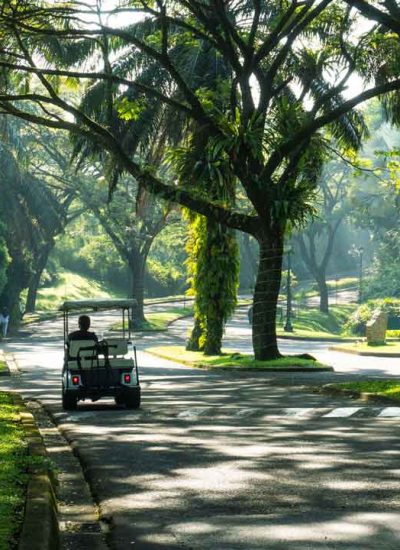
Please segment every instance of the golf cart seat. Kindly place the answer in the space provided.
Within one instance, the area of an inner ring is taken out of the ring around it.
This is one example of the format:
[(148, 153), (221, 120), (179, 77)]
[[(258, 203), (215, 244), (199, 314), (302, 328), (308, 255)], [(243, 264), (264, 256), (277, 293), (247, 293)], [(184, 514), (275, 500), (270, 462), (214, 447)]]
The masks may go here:
[[(74, 368), (89, 369), (95, 367), (105, 368), (106, 362), (104, 355), (100, 350), (95, 349), (96, 342), (92, 340), (72, 340), (69, 344), (69, 351), (68, 364), (69, 368)], [(132, 368), (134, 365), (133, 359), (124, 357), (128, 351), (128, 340), (121, 338), (112, 338), (104, 341), (104, 344), (107, 344), (106, 348), (108, 351), (108, 366), (115, 368)]]
[[(69, 355), (69, 359), (75, 359), (79, 356), (81, 358), (91, 358), (96, 355), (96, 351), (95, 346), (96, 342), (91, 339), (89, 340), (73, 340), (69, 342), (68, 347)], [(84, 349), (86, 348), (93, 348), (91, 349)]]
[(128, 351), (128, 340), (121, 338), (105, 338), (105, 342), (108, 346), (108, 353), (109, 357), (113, 357), (122, 356), (126, 355)]
[(104, 341), (108, 344), (108, 349), (109, 363), (111, 367), (116, 368), (132, 368), (134, 365), (133, 359), (125, 356), (128, 352), (128, 340), (123, 338), (108, 338)]

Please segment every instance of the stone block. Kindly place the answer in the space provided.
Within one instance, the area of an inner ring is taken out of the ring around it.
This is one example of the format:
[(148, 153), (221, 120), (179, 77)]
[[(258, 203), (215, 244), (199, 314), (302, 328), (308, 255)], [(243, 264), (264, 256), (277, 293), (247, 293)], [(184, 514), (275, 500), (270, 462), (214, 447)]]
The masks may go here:
[(373, 315), (371, 319), (367, 322), (366, 327), (366, 336), (368, 345), (381, 345), (385, 343), (387, 326), (388, 320), (388, 314), (380, 310), (376, 310)]

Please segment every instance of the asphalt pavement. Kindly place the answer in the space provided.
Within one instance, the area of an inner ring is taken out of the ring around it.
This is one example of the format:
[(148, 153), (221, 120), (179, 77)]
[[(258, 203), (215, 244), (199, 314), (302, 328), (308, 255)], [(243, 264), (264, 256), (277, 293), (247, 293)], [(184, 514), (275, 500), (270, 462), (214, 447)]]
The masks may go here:
[[(105, 524), (109, 527), (107, 541), (110, 548), (124, 550), (128, 548), (152, 550), (182, 549), (249, 550), (256, 549), (289, 550), (398, 550), (400, 543), (399, 457), (400, 453), (399, 408), (382, 403), (372, 404), (314, 393), (311, 386), (332, 377), (398, 375), (397, 361), (376, 358), (371, 364), (363, 358), (332, 355), (322, 344), (281, 341), (281, 349), (290, 352), (307, 351), (314, 354), (329, 354), (330, 364), (337, 359), (337, 374), (218, 373), (195, 370), (154, 357), (145, 350), (154, 345), (173, 343), (186, 337), (184, 325), (177, 323), (169, 334), (147, 334), (137, 339), (143, 398), (142, 408), (136, 412), (115, 407), (111, 400), (80, 404), (76, 412), (62, 412), (60, 401), (60, 374), (62, 361), (61, 322), (41, 324), (30, 336), (10, 341), (4, 346), (6, 353), (15, 358), (20, 373), (1, 384), (45, 405), (78, 455)], [(250, 346), (247, 320), (243, 311), (235, 318), (226, 331), (225, 346), (242, 352)], [(96, 329), (108, 326), (110, 318), (102, 316), (92, 322)]]

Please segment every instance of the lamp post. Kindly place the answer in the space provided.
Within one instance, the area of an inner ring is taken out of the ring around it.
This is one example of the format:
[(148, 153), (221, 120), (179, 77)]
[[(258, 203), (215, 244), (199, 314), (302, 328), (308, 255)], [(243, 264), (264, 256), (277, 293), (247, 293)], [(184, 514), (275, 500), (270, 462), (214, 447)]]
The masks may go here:
[(292, 248), (290, 247), (286, 249), (287, 257), (287, 293), (286, 316), (286, 321), (283, 329), (287, 332), (293, 332), (293, 327), (291, 322), (292, 310), (292, 304), (291, 281), (291, 260)]
[(363, 257), (364, 249), (363, 247), (359, 247), (358, 251), (359, 255), (359, 301), (360, 305), (362, 303), (363, 291)]

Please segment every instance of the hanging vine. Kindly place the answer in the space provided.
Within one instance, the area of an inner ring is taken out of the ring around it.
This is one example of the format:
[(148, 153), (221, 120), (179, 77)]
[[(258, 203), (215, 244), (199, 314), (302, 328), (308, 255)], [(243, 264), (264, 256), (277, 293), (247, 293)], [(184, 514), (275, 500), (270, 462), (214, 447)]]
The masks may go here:
[[(186, 210), (185, 214), (189, 222), (189, 237), (187, 243), (188, 260), (187, 266), (191, 293), (194, 295), (194, 326), (187, 344), (187, 350), (202, 351), (208, 355), (220, 354), (222, 338), (225, 324), (234, 311), (237, 303), (237, 291), (239, 280), (239, 249), (234, 231), (200, 215)], [(191, 138), (186, 146), (174, 151), (173, 157), (181, 181), (185, 181), (188, 167), (192, 166), (192, 182), (194, 173), (196, 178), (194, 184), (199, 193), (207, 192), (217, 204), (232, 205), (234, 181), (229, 168), (229, 161), (216, 147), (212, 140), (206, 139), (205, 145), (203, 141), (204, 133), (198, 130)]]

